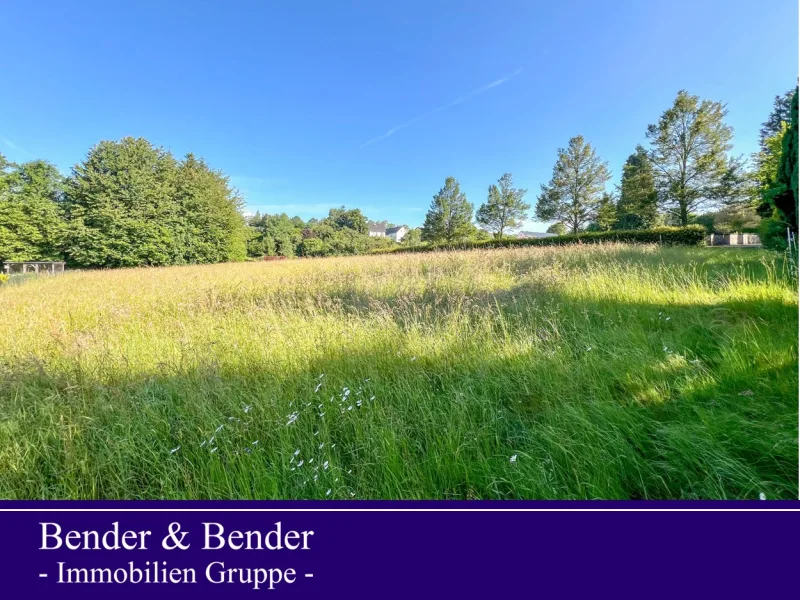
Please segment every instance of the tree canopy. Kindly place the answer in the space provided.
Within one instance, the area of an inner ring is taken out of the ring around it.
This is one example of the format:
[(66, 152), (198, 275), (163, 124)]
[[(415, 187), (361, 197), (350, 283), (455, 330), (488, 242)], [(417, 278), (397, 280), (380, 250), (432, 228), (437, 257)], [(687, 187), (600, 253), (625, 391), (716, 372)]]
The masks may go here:
[(511, 173), (505, 173), (497, 182), (489, 187), (487, 202), (481, 205), (476, 214), (476, 221), (497, 238), (501, 238), (505, 231), (520, 228), (531, 206), (523, 200), (527, 190), (513, 187), (513, 179)]
[(559, 149), (557, 159), (550, 182), (541, 186), (541, 192), (537, 200), (536, 215), (539, 220), (546, 221), (557, 220), (565, 224), (572, 233), (577, 233), (586, 225), (595, 219), (599, 202), (605, 189), (605, 185), (611, 176), (606, 163), (597, 156), (595, 150), (580, 135), (570, 139), (567, 149)]
[(475, 228), (472, 222), (473, 206), (467, 199), (466, 195), (460, 191), (460, 185), (454, 177), (447, 177), (444, 185), (434, 197), (422, 227), (422, 237), (423, 241), (453, 243), (470, 237), (473, 233)]
[(631, 229), (648, 228), (654, 226), (658, 220), (658, 200), (653, 169), (645, 149), (639, 145), (634, 153), (629, 156), (622, 170), (617, 207), (617, 228), (622, 229)]
[(652, 146), (648, 156), (654, 168), (655, 179), (660, 201), (679, 224), (686, 225), (690, 222), (690, 215), (718, 197), (720, 187), (729, 166), (727, 153), (731, 148), (732, 128), (723, 122), (727, 111), (725, 104), (700, 99), (681, 89), (672, 106), (664, 112), (657, 123), (648, 126), (646, 135)]

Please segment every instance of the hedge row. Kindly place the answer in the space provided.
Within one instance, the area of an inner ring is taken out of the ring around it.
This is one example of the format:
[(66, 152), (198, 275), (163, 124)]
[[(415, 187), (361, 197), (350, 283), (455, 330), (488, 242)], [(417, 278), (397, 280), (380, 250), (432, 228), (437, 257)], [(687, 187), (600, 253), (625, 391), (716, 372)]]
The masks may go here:
[(611, 242), (674, 245), (688, 245), (695, 246), (704, 244), (706, 233), (705, 229), (699, 225), (690, 225), (682, 227), (660, 227), (644, 230), (615, 230), (603, 232), (590, 232), (542, 238), (528, 238), (524, 239), (512, 238), (495, 239), (484, 241), (470, 241), (454, 244), (434, 244), (421, 246), (403, 247), (376, 250), (371, 253), (377, 254), (400, 252), (427, 252), (441, 250), (456, 250), (490, 248), (500, 248), (522, 246), (544, 246), (591, 243)]

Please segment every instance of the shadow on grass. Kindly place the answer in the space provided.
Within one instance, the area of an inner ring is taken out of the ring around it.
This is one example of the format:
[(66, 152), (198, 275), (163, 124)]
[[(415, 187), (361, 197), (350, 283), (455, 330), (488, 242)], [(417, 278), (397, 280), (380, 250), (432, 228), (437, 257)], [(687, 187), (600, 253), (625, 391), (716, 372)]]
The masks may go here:
[[(235, 370), (212, 364), (176, 373), (95, 380), (69, 372), (53, 372), (40, 363), (6, 365), (0, 389), (0, 495), (12, 498), (310, 498), (591, 498), (756, 498), (761, 492), (774, 499), (797, 496), (797, 307), (776, 301), (668, 305), (577, 300), (556, 292), (519, 286), (499, 295), (473, 297), (476, 321), (497, 310), (491, 330), (524, 350), (484, 352), (471, 340), (454, 341), (432, 353), (415, 356), (401, 344), (389, 348), (377, 344), (312, 357), (297, 365), (239, 364)], [(343, 294), (334, 299), (346, 313), (367, 315), (377, 307), (395, 313), (400, 330), (411, 327), (403, 299)], [(441, 320), (463, 307), (463, 299), (432, 295), (414, 298), (413, 307)], [(560, 326), (544, 328), (542, 316), (559, 315)]]

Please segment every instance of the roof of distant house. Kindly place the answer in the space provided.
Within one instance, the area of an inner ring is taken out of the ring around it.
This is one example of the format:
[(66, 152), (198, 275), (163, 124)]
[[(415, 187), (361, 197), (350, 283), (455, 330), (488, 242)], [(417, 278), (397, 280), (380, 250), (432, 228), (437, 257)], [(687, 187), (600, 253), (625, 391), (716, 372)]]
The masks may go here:
[(388, 228), (386, 230), (387, 235), (390, 234), (396, 233), (401, 229), (405, 229), (405, 226), (402, 225), (400, 226)]
[(386, 231), (386, 226), (381, 223), (377, 223), (371, 222), (368, 224), (369, 230), (370, 232), (377, 233), (385, 233)]

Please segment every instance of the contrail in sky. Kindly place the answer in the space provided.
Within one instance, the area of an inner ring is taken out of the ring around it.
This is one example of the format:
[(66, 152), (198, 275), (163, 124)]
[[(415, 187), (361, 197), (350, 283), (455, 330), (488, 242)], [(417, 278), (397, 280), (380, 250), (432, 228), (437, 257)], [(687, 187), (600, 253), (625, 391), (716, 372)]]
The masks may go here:
[(362, 144), (362, 148), (389, 137), (398, 131), (442, 111), (466, 101), (506, 82), (522, 73), (523, 69), (520, 68), (512, 73), (474, 90), (446, 104), (404, 123), (394, 126), (385, 133)]

